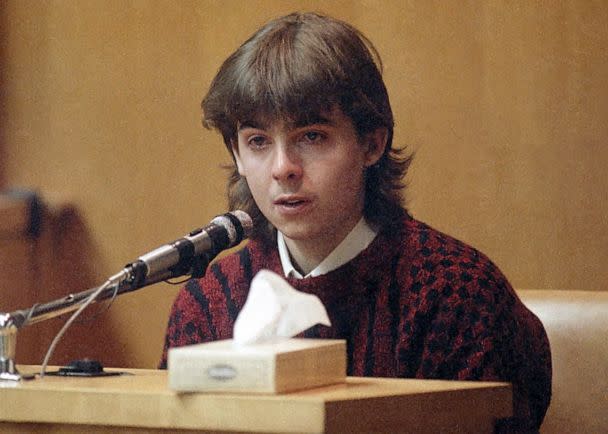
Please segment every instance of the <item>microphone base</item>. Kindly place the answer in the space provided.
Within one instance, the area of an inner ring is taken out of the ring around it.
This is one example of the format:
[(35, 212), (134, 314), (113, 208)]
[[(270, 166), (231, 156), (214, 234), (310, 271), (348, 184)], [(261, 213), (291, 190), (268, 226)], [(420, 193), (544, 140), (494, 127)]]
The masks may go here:
[(17, 370), (14, 362), (16, 345), (17, 333), (18, 329), (13, 320), (13, 317), (9, 314), (0, 314), (0, 380), (5, 381), (18, 381), (22, 379), (22, 377)]

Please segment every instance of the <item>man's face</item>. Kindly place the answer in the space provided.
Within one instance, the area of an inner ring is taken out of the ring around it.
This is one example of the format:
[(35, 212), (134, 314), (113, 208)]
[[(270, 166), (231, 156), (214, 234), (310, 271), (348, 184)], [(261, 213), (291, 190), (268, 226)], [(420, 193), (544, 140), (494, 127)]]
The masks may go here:
[[(382, 154), (385, 145), (370, 144), (369, 137), (359, 138), (351, 120), (337, 108), (320, 116), (310, 124), (298, 125), (280, 120), (271, 123), (243, 122), (238, 129), (238, 147), (234, 153), (239, 173), (246, 178), (253, 197), (262, 213), (289, 241), (317, 247), (328, 254), (348, 233), (362, 216), (364, 200), (364, 173), (367, 166), (375, 163)], [(379, 134), (371, 134), (372, 142)]]

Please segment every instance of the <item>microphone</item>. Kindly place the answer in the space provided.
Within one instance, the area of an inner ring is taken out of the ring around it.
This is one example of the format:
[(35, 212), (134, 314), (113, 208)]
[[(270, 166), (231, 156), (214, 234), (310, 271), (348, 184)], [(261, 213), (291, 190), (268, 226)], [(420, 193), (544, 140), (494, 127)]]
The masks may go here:
[(240, 209), (215, 217), (207, 226), (193, 230), (186, 236), (157, 248), (139, 257), (135, 262), (129, 264), (124, 268), (132, 277), (132, 288), (134, 289), (171, 278), (189, 274), (193, 277), (202, 277), (205, 273), (208, 263), (222, 251), (238, 244), (250, 235), (253, 226), (251, 217)]

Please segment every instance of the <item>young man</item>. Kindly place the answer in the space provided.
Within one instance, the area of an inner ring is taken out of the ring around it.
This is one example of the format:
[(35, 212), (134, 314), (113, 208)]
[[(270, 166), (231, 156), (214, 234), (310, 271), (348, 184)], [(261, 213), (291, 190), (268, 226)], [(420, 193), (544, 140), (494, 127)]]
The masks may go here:
[(503, 430), (537, 430), (550, 400), (551, 372), (549, 345), (540, 321), (524, 307), (503, 275), (488, 258), (476, 250), (412, 218), (401, 205), (402, 180), (411, 159), (392, 146), (393, 115), (379, 68), (380, 60), (371, 43), (350, 25), (324, 16), (294, 13), (266, 24), (224, 62), (202, 103), (204, 125), (219, 130), (235, 162), (228, 188), (230, 208), (246, 210), (254, 220), (255, 232), (245, 248), (213, 264), (203, 279), (190, 281), (177, 297), (170, 317), (161, 367), (166, 366), (167, 348), (231, 337), (235, 318), (244, 304), (252, 277), (263, 268), (282, 274), (295, 289), (318, 295), (328, 311), (332, 327), (317, 326), (303, 333), (309, 337), (347, 339), (348, 375), (361, 376), (434, 378), (465, 380), (504, 380), (514, 383), (515, 418), (502, 426)]

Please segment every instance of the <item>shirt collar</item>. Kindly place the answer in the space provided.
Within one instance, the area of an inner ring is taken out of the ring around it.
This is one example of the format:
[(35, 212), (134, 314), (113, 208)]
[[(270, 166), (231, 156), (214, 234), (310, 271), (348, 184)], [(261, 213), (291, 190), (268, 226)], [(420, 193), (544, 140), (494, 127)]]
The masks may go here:
[(293, 277), (299, 279), (320, 276), (336, 269), (353, 259), (371, 243), (377, 235), (378, 231), (370, 226), (362, 216), (358, 223), (337, 247), (315, 268), (308, 274), (304, 276), (293, 266), (286, 243), (281, 232), (277, 231), (277, 241), (280, 259), (285, 277)]

